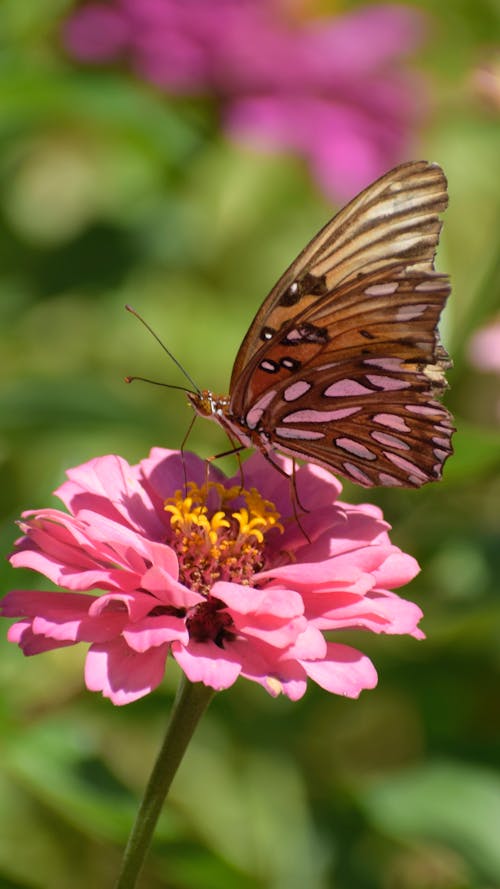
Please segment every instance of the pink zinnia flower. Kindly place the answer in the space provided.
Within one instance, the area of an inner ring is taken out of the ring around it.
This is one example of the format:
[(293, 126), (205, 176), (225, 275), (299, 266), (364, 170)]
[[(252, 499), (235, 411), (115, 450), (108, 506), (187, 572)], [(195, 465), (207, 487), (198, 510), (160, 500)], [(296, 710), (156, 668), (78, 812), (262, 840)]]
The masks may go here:
[(404, 157), (408, 150), (410, 133), (421, 110), (421, 85), (404, 70), (404, 59), (422, 41), (423, 17), (416, 10), (396, 4), (371, 5), (340, 16), (296, 23), (286, 16), (282, 0), (115, 0), (111, 3), (90, 3), (77, 11), (65, 24), (65, 43), (73, 57), (90, 64), (125, 59), (140, 77), (173, 94), (210, 95), (220, 100), (226, 127), (232, 135), (268, 149), (293, 151), (304, 158), (327, 195), (346, 199)]
[(376, 672), (368, 657), (339, 640), (341, 629), (352, 628), (422, 637), (419, 607), (390, 591), (412, 579), (418, 570), (415, 560), (392, 545), (379, 509), (368, 504), (352, 506), (337, 499), (342, 486), (328, 471), (309, 464), (297, 470), (296, 481), (300, 500), (309, 510), (296, 522), (289, 483), (258, 454), (244, 464), (245, 491), (241, 489), (239, 474), (231, 480), (193, 455), (157, 449), (135, 467), (115, 455), (95, 459), (68, 472), (68, 479), (56, 492), (70, 512), (50, 508), (25, 513), (21, 525), (24, 534), (11, 557), (12, 564), (40, 572), (66, 591), (14, 590), (1, 603), (1, 615), (22, 618), (9, 629), (9, 637), (27, 656), (79, 642), (90, 643), (85, 670), (86, 686), (122, 705), (151, 692), (162, 680), (169, 651), (190, 680), (220, 690), (230, 687), (240, 675), (260, 684), (273, 696), (281, 692), (295, 701), (305, 693), (308, 677), (329, 691), (353, 697), (376, 684)]

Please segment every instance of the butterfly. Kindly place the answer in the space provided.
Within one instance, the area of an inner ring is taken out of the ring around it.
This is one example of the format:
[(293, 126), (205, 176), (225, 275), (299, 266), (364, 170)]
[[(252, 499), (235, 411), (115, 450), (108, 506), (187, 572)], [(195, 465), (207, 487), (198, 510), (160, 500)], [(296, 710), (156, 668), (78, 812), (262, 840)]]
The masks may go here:
[(437, 324), (450, 290), (449, 277), (434, 270), (434, 258), (441, 228), (439, 214), (447, 207), (447, 181), (439, 165), (421, 161), (404, 163), (387, 173), (355, 197), (316, 235), (279, 279), (258, 311), (237, 353), (227, 396), (217, 396), (207, 390), (187, 393), (196, 414), (214, 419), (239, 446), (259, 449), (269, 461), (276, 452), (315, 462), (363, 486), (392, 486), (417, 487), (441, 477), (443, 464), (452, 451), (451, 438), (454, 429), (450, 413), (437, 399), (446, 388), (445, 371), (452, 364), (438, 337)]

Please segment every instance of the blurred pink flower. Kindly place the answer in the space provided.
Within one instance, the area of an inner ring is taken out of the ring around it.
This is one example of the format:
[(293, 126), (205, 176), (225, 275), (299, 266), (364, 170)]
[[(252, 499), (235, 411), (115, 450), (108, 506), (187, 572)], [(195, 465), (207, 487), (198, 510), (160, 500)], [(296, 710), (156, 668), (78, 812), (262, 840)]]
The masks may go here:
[[(56, 492), (70, 513), (50, 508), (25, 513), (21, 525), (24, 534), (11, 557), (11, 564), (40, 572), (66, 591), (14, 590), (2, 600), (0, 614), (21, 619), (10, 627), (8, 638), (29, 655), (80, 642), (90, 643), (85, 670), (86, 686), (121, 705), (151, 692), (162, 680), (169, 650), (191, 682), (201, 682), (220, 691), (232, 685), (239, 675), (261, 684), (273, 697), (281, 692), (294, 701), (305, 693), (308, 677), (330, 692), (353, 697), (376, 684), (377, 675), (369, 658), (339, 640), (339, 631), (347, 628), (424, 637), (417, 625), (422, 615), (419, 607), (389, 591), (411, 580), (419, 570), (415, 560), (392, 545), (379, 509), (367, 504), (353, 506), (336, 500), (342, 487), (329, 472), (307, 464), (297, 471), (298, 494), (310, 511), (301, 515), (302, 529), (298, 526), (290, 499), (290, 483), (257, 454), (244, 463), (245, 492), (241, 490), (239, 475), (230, 480), (211, 465), (207, 482), (207, 464), (192, 454), (184, 455), (189, 489), (184, 489), (184, 467), (179, 453), (154, 448), (149, 457), (133, 467), (117, 456), (104, 456), (67, 472), (68, 479)], [(335, 631), (334, 641), (326, 641), (324, 631)], [(290, 469), (290, 462), (282, 459), (281, 465)]]
[(480, 371), (500, 373), (500, 319), (499, 319), (478, 330), (473, 334), (469, 342), (468, 351), (469, 362)]
[(496, 48), (478, 65), (473, 69), (469, 77), (469, 85), (474, 98), (479, 99), (483, 105), (497, 115), (500, 111), (500, 49)]
[(79, 9), (65, 24), (65, 41), (68, 51), (77, 59), (90, 64), (126, 58), (137, 75), (171, 93), (213, 95), (221, 101), (225, 126), (232, 135), (265, 149), (293, 151), (305, 159), (323, 190), (332, 197), (346, 199), (408, 154), (411, 132), (421, 112), (422, 86), (404, 67), (405, 58), (422, 41), (424, 18), (418, 10), (396, 4), (371, 5), (336, 17), (297, 22), (286, 16), (281, 0), (116, 0), (109, 4), (92, 3)]

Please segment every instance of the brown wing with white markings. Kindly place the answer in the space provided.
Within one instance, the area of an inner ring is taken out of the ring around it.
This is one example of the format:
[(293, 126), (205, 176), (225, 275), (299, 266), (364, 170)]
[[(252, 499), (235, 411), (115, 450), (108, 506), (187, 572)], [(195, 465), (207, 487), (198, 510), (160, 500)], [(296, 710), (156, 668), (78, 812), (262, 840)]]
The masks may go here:
[(280, 451), (318, 462), (365, 486), (380, 485), (417, 486), (440, 477), (443, 463), (452, 450), (450, 441), (453, 430), (450, 414), (436, 399), (446, 386), (444, 372), (450, 363), (437, 335), (438, 321), (450, 289), (447, 277), (434, 272), (433, 261), (441, 224), (436, 214), (447, 205), (445, 176), (438, 166), (417, 162), (397, 168), (364, 191), (322, 230), (279, 281), (257, 315), (238, 353), (231, 382), (230, 412), (233, 423)]
[(334, 295), (337, 288), (363, 274), (384, 270), (392, 264), (403, 265), (406, 270), (432, 271), (441, 225), (438, 215), (447, 207), (447, 182), (440, 166), (423, 161), (401, 164), (383, 176), (358, 195), (317, 234), (277, 282), (254, 319), (237, 354), (232, 373), (230, 392), (236, 399), (243, 369), (250, 363), (254, 367), (256, 354), (281, 326), (327, 295)]

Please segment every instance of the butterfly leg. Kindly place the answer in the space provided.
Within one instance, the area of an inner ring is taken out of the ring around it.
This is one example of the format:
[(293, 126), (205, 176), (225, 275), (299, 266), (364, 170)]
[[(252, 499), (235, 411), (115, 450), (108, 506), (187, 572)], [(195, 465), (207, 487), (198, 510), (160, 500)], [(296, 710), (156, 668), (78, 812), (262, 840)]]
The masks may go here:
[(292, 471), (291, 476), (278, 464), (273, 461), (266, 450), (260, 450), (263, 456), (283, 477), (287, 479), (290, 485), (292, 494), (290, 498), (292, 505), (294, 518), (298, 526), (309, 544), (312, 542), (301, 522), (298, 510), (307, 513), (311, 511), (303, 506), (299, 498), (296, 483), (296, 462), (293, 458)]
[(231, 443), (233, 445), (231, 449), (206, 458), (207, 470), (207, 476), (208, 474), (208, 466), (214, 461), (223, 457), (235, 454), (238, 463), (240, 478), (240, 488), (242, 492), (244, 488), (244, 481), (243, 468), (240, 455), (241, 451), (246, 449), (246, 446), (241, 444), (237, 444), (228, 436)]
[(187, 474), (186, 464), (184, 456), (185, 448), (189, 437), (193, 428), (197, 415), (193, 413), (193, 416), (190, 422), (187, 430), (180, 446), (180, 451), (183, 470), (184, 480), (184, 486), (185, 494), (187, 497), (187, 487), (188, 483)]
[(273, 461), (268, 450), (261, 448), (260, 450), (263, 456), (282, 476), (288, 480), (291, 486), (293, 494), (292, 500), (303, 513), (309, 513), (311, 510), (304, 506), (300, 499), (296, 482), (296, 477), (297, 463), (295, 458), (292, 458), (292, 473), (290, 475), (279, 465)]
[(297, 465), (296, 460), (297, 459), (293, 458), (292, 469), (292, 487), (294, 498), (298, 507), (300, 508), (302, 512), (307, 513), (311, 511), (303, 505), (300, 499), (298, 492), (296, 481), (296, 473)]

